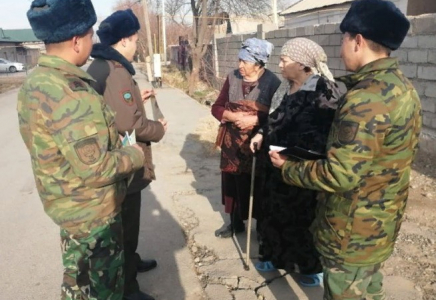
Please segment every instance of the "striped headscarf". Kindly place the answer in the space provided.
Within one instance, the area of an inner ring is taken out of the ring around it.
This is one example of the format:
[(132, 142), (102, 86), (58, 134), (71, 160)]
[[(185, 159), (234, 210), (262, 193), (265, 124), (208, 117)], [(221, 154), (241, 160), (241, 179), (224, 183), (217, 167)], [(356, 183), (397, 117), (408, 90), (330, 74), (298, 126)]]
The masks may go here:
[(309, 39), (305, 38), (295, 38), (287, 41), (283, 46), (281, 52), (281, 56), (287, 56), (296, 62), (300, 63), (306, 67), (310, 67), (313, 73), (316, 74), (321, 75), (334, 82), (334, 78), (327, 65), (327, 56), (325, 52), (322, 47), (315, 42)]

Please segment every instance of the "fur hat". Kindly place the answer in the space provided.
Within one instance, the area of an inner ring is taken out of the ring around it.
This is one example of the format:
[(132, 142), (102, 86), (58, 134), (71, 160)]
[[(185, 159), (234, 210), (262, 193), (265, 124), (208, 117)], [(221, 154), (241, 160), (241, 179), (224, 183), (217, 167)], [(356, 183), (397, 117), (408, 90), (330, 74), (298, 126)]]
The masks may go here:
[(115, 12), (104, 20), (101, 23), (97, 32), (101, 43), (105, 45), (112, 45), (118, 42), (123, 38), (128, 37), (134, 34), (139, 31), (140, 27), (139, 21), (130, 8), (126, 10), (120, 10)]
[(347, 32), (351, 33), (360, 34), (365, 38), (371, 40), (392, 50), (398, 49), (406, 36), (410, 26), (408, 19), (405, 16), (392, 2), (383, 0), (357, 0), (352, 2), (351, 7), (340, 25), (340, 29), (343, 33)]
[(93, 6), (91, 0), (34, 0), (27, 14), (28, 19), (36, 37), (48, 44), (65, 41), (75, 36), (84, 34), (97, 22), (96, 14)]

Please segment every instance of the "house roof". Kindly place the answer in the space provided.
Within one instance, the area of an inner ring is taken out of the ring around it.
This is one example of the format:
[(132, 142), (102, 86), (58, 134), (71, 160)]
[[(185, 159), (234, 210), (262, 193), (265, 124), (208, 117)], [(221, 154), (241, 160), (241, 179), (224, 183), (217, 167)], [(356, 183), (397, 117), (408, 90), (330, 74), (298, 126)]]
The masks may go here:
[(17, 43), (26, 42), (41, 42), (34, 34), (32, 29), (13, 29), (9, 30), (0, 28), (0, 41), (5, 42), (13, 42)]
[(301, 1), (291, 6), (279, 14), (284, 15), (295, 13), (306, 11), (319, 8), (326, 7), (334, 5), (341, 4), (353, 1), (354, 0), (301, 0)]
[(40, 40), (36, 38), (32, 29), (12, 29), (10, 30), (3, 30), (3, 31), (7, 37), (9, 37), (14, 40), (21, 42), (40, 42)]

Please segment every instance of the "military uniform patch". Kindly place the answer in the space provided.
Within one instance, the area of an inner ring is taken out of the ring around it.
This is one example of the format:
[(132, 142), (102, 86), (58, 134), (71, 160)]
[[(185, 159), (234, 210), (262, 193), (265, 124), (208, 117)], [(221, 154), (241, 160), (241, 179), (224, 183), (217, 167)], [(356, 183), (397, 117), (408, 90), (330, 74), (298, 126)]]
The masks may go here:
[(130, 106), (133, 105), (133, 96), (131, 92), (129, 91), (125, 91), (123, 92), (122, 93), (122, 97), (124, 102)]
[(87, 138), (87, 139), (77, 142), (74, 146), (77, 155), (82, 163), (89, 165), (93, 164), (93, 163), (97, 162), (100, 157), (101, 153), (97, 140), (97, 138)]
[(349, 121), (341, 121), (339, 125), (338, 134), (338, 138), (337, 138), (339, 143), (345, 145), (352, 143), (355, 139), (359, 126), (359, 124), (355, 122)]
[(88, 89), (85, 83), (82, 81), (76, 78), (70, 78), (68, 79), (69, 83), (68, 84), (70, 89), (73, 91), (88, 91)]

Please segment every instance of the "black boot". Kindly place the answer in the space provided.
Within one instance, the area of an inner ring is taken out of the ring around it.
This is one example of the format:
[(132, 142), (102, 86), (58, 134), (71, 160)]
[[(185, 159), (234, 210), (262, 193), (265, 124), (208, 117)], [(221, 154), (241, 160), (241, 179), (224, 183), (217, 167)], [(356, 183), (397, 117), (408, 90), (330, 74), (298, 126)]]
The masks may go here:
[(146, 272), (155, 268), (156, 268), (157, 264), (156, 260), (152, 259), (146, 259), (144, 260), (140, 259), (137, 265), (137, 272), (141, 273)]

